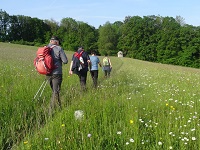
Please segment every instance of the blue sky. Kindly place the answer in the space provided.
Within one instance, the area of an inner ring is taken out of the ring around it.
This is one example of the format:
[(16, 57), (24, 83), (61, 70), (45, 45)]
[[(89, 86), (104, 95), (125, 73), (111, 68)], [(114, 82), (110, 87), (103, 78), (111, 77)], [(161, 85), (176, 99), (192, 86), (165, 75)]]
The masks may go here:
[(152, 15), (166, 17), (166, 16), (173, 17), (180, 16), (184, 19), (185, 23), (195, 26), (200, 26), (200, 0), (139, 0), (33, 0), (17, 0), (19, 1), (11, 0), (1, 0), (0, 5), (0, 9), (7, 12), (10, 15), (21, 15), (33, 17), (36, 17), (40, 19), (52, 19), (60, 23), (61, 19), (69, 17), (74, 19), (77, 21), (82, 21), (88, 24), (97, 28), (101, 25), (105, 24), (108, 20), (110, 23), (114, 23), (116, 21), (124, 21), (126, 16), (140, 16), (140, 17)]

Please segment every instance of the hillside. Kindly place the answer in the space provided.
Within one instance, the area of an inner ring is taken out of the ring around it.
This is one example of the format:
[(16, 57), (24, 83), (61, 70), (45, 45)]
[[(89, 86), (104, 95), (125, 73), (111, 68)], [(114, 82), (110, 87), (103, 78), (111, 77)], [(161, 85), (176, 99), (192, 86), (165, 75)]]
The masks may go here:
[[(97, 90), (91, 89), (92, 81), (89, 73), (87, 83), (88, 91), (84, 93), (80, 92), (79, 82), (76, 75), (68, 76), (69, 64), (65, 65), (63, 69), (64, 75), (61, 92), (61, 97), (64, 107), (60, 112), (59, 109), (51, 119), (47, 114), (51, 92), (49, 86), (47, 86), (41, 98), (33, 100), (33, 97), (44, 80), (44, 76), (40, 75), (34, 70), (33, 61), (37, 47), (24, 46), (5, 43), (0, 43), (0, 49), (1, 53), (0, 58), (0, 90), (1, 116), (0, 121), (1, 137), (1, 141), (0, 145), (1, 149), (34, 149), (126, 149), (149, 150), (160, 149), (175, 149), (184, 150), (188, 149), (197, 150), (200, 145), (199, 117), (200, 111), (198, 107), (200, 100), (200, 70), (198, 69), (147, 62), (134, 59), (111, 57), (113, 68), (110, 79), (104, 79), (101, 69), (99, 71), (99, 86)], [(75, 119), (74, 114), (76, 110), (81, 110), (84, 114), (81, 119)], [(72, 52), (65, 51), (70, 61)]]

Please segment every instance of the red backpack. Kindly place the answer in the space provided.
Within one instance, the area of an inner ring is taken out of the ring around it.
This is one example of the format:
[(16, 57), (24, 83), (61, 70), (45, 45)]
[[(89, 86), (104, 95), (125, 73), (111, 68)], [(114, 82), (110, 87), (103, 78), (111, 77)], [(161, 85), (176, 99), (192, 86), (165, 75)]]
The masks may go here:
[(79, 71), (84, 68), (84, 61), (82, 57), (82, 53), (84, 52), (82, 49), (82, 51), (78, 53), (79, 52), (75, 52), (74, 55), (73, 60), (72, 71)]
[(53, 59), (51, 55), (51, 51), (55, 45), (51, 46), (53, 47), (43, 46), (45, 47), (39, 47), (36, 54), (36, 58), (34, 60), (34, 65), (36, 69), (38, 72), (39, 73), (44, 75), (51, 74), (51, 72), (57, 67), (54, 64)]

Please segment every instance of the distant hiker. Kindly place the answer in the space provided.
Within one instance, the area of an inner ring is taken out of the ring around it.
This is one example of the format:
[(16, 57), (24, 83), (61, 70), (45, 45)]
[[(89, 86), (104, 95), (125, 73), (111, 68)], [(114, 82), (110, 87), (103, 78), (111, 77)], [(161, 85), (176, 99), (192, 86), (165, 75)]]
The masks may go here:
[(110, 73), (112, 69), (112, 66), (111, 61), (107, 54), (105, 54), (105, 57), (103, 59), (103, 66), (104, 76), (106, 77), (110, 77)]
[(101, 68), (101, 64), (99, 59), (96, 55), (96, 52), (94, 51), (91, 52), (90, 61), (91, 61), (90, 66), (90, 73), (93, 80), (93, 85), (96, 89), (97, 86), (98, 74), (98, 64)]
[(46, 75), (47, 79), (49, 80), (50, 86), (52, 90), (52, 97), (51, 97), (49, 113), (51, 115), (53, 110), (56, 104), (56, 100), (57, 101), (60, 108), (61, 108), (60, 92), (62, 80), (62, 63), (66, 64), (68, 63), (68, 59), (64, 51), (59, 45), (59, 41), (58, 37), (54, 36), (53, 35), (48, 46), (50, 47), (54, 46), (52, 50), (51, 49), (51, 54), (53, 58), (53, 62), (54, 62), (56, 68), (53, 70), (51, 74)]
[(79, 78), (81, 87), (81, 88), (84, 92), (86, 89), (86, 84), (88, 68), (88, 63), (90, 63), (90, 58), (88, 54), (84, 49), (83, 47), (79, 47), (77, 51), (73, 54), (72, 59), (70, 66), (69, 74), (71, 75), (73, 74), (77, 74)]

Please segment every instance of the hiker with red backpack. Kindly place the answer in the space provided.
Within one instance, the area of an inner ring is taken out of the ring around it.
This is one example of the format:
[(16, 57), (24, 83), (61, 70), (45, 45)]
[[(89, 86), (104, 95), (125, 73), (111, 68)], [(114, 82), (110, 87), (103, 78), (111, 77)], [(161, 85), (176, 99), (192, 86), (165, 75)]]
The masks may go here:
[(90, 63), (90, 58), (88, 54), (84, 49), (83, 47), (79, 47), (77, 51), (73, 54), (72, 59), (70, 66), (69, 74), (71, 75), (74, 74), (78, 75), (81, 87), (81, 90), (85, 91), (86, 89), (86, 84), (88, 68), (88, 64)]
[(52, 89), (52, 97), (51, 97), (49, 113), (51, 116), (53, 109), (54, 111), (57, 101), (60, 108), (61, 108), (60, 92), (62, 80), (62, 64), (66, 64), (68, 63), (68, 59), (64, 51), (60, 45), (60, 41), (59, 41), (58, 37), (54, 36), (52, 36), (48, 45), (48, 47), (52, 47), (51, 54), (55, 68), (53, 69), (51, 73), (47, 74), (46, 77), (49, 81), (51, 89)]

